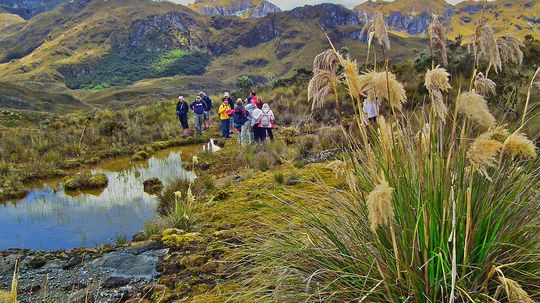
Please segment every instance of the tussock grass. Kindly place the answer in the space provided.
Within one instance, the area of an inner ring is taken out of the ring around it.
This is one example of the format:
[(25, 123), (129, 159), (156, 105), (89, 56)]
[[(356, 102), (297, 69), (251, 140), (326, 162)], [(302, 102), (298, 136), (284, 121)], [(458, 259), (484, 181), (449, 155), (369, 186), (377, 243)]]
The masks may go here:
[[(485, 98), (473, 91), (463, 92), (455, 91), (445, 114), (445, 124), (435, 112), (424, 107), (413, 113), (399, 113), (387, 119), (379, 117), (377, 124), (359, 124), (359, 134), (349, 136), (349, 148), (344, 160), (329, 166), (340, 179), (346, 180), (346, 186), (330, 186), (319, 180), (311, 181), (317, 185), (316, 190), (291, 192), (280, 201), (289, 207), (284, 213), (285, 223), (268, 223), (276, 230), (248, 248), (246, 255), (239, 263), (247, 278), (245, 282), (249, 291), (238, 294), (238, 298), (253, 298), (260, 302), (475, 302), (485, 301), (534, 302), (540, 292), (540, 265), (538, 240), (540, 236), (540, 207), (537, 189), (540, 185), (540, 168), (534, 143), (519, 132), (524, 125), (513, 125), (510, 132), (490, 114)], [(442, 82), (432, 81), (425, 86), (436, 86), (438, 92), (451, 89)], [(373, 86), (376, 79), (365, 79), (366, 84)], [(292, 195), (302, 201), (293, 203)]]

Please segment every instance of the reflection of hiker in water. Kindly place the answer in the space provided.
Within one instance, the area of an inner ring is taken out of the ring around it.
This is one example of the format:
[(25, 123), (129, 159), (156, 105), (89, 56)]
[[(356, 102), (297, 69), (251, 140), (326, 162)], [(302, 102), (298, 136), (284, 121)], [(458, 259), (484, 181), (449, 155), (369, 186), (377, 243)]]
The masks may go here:
[(178, 117), (184, 131), (189, 128), (188, 119), (189, 106), (187, 102), (185, 101), (183, 96), (179, 96), (176, 108), (176, 113)]

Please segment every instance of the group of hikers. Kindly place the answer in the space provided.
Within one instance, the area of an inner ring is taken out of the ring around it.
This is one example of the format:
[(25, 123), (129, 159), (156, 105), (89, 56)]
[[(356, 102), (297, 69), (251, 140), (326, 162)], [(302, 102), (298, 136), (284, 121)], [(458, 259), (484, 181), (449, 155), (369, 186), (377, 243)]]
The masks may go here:
[[(222, 138), (226, 139), (231, 138), (231, 134), (234, 134), (234, 128), (238, 133), (238, 139), (241, 144), (250, 144), (253, 142), (264, 142), (267, 138), (274, 140), (273, 130), (274, 126), (275, 118), (273, 111), (269, 107), (268, 103), (264, 103), (262, 99), (258, 97), (256, 92), (252, 91), (245, 101), (239, 97), (235, 103), (229, 93), (225, 92), (217, 112), (221, 123), (221, 132)], [(192, 103), (189, 105), (183, 96), (179, 96), (176, 108), (176, 113), (184, 131), (189, 130), (188, 115), (190, 109), (194, 114), (194, 124), (197, 135), (202, 135), (203, 130), (208, 130), (211, 125), (211, 118), (213, 106), (212, 100), (204, 92), (200, 92)]]

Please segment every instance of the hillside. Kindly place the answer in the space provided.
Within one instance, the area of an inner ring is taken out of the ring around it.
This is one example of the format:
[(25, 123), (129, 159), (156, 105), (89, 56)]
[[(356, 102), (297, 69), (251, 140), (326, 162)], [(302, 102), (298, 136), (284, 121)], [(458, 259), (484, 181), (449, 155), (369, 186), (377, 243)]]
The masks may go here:
[[(311, 58), (327, 47), (326, 37), (319, 29), (319, 22), (339, 47), (347, 46), (356, 57), (363, 58), (367, 47), (359, 42), (363, 25), (357, 15), (341, 6), (327, 4), (298, 8), (291, 11), (275, 13), (261, 19), (198, 15), (183, 5), (145, 0), (123, 0), (101, 1), (80, 0), (64, 4), (51, 11), (40, 14), (29, 20), (19, 30), (9, 30), (0, 32), (0, 81), (17, 85), (32, 90), (71, 95), (83, 103), (117, 106), (168, 99), (182, 91), (188, 93), (203, 89), (215, 92), (233, 88), (237, 75), (248, 74), (258, 83), (265, 83), (276, 77), (291, 76), (298, 68), (311, 68), (311, 61), (297, 58)], [(396, 60), (411, 55), (414, 49), (422, 48), (421, 39), (405, 39), (393, 36), (394, 46), (390, 54)], [(0, 89), (0, 94), (9, 97), (10, 91)]]
[(47, 11), (51, 10), (57, 6), (63, 3), (69, 2), (69, 0), (2, 0), (0, 3), (0, 12), (3, 10), (10, 13), (18, 15), (25, 19), (29, 19), (38, 14)]
[[(465, 1), (453, 6), (443, 0), (430, 1), (424, 0), (408, 0), (380, 1), (368, 1), (357, 6), (353, 9), (365, 20), (370, 19), (374, 11), (379, 10), (383, 13), (391, 30), (408, 35), (420, 35), (426, 32), (432, 13), (439, 15), (442, 21), (449, 26), (448, 35), (451, 39), (461, 34), (465, 36), (472, 32), (482, 13), (483, 2)], [(483, 14), (493, 26), (497, 32), (514, 34), (521, 38), (528, 34), (540, 39), (540, 3), (536, 1), (520, 0), (516, 1), (506, 0), (488, 1)]]
[(189, 5), (190, 8), (202, 14), (213, 16), (235, 16), (249, 18), (259, 18), (264, 17), (271, 13), (281, 12), (280, 8), (268, 1), (262, 0), (196, 0), (194, 3)]

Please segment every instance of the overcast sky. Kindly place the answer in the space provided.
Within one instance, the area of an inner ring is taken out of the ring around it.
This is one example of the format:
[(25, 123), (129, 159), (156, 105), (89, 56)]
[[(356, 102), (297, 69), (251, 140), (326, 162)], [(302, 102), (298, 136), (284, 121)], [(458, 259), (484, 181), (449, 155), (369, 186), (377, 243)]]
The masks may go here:
[[(352, 8), (357, 5), (366, 1), (364, 0), (300, 0), (296, 1), (290, 0), (268, 0), (278, 6), (282, 9), (287, 10), (298, 6), (302, 6), (306, 4), (332, 3), (341, 4), (347, 7)], [(195, 0), (171, 0), (177, 3), (186, 4), (193, 3)], [(454, 4), (462, 0), (445, 0), (448, 2)]]

